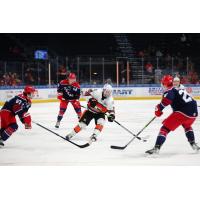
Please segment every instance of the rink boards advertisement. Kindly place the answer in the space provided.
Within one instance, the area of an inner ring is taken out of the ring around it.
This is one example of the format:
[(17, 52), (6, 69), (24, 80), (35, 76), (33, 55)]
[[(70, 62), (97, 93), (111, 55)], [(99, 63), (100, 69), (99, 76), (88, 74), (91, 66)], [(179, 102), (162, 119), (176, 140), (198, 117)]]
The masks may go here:
[[(163, 88), (161, 87), (113, 87), (113, 97), (116, 99), (128, 100), (129, 99), (159, 99), (161, 96), (163, 92)], [(34, 102), (50, 102), (57, 101), (56, 96), (57, 98), (57, 92), (56, 88), (38, 88), (33, 101)], [(0, 101), (1, 103), (6, 101), (7, 100), (20, 93), (22, 93), (23, 89), (0, 89)], [(196, 86), (189, 86), (191, 87), (186, 87), (187, 92), (193, 96), (199, 99), (200, 95), (200, 87)], [(83, 92), (89, 89), (88, 87), (86, 88), (80, 88)], [(81, 96), (81, 100), (85, 100), (83, 96)], [(92, 88), (95, 89), (99, 89), (97, 88)]]

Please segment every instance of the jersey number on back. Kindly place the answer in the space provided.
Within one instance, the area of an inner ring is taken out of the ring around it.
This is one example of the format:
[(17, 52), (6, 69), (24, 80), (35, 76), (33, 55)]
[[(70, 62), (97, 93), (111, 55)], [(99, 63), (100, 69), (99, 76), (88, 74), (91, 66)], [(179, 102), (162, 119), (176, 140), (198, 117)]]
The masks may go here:
[(183, 100), (187, 103), (192, 101), (192, 97), (184, 90), (179, 90), (179, 94), (181, 95)]

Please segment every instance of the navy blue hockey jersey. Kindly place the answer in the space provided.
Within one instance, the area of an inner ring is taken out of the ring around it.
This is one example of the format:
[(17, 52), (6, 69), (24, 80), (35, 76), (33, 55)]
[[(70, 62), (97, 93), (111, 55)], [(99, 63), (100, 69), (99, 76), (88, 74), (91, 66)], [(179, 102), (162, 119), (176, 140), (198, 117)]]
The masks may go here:
[(23, 94), (19, 94), (8, 101), (6, 101), (4, 105), (1, 109), (2, 110), (7, 110), (13, 113), (14, 117), (16, 115), (18, 115), (21, 121), (23, 122), (24, 117), (25, 115), (28, 111), (31, 106), (31, 101), (24, 96)]
[(166, 106), (170, 104), (174, 112), (177, 111), (181, 112), (188, 116), (192, 117), (196, 117), (198, 116), (197, 103), (187, 92), (185, 89), (183, 89), (171, 88), (163, 93), (163, 95), (161, 103), (159, 105), (161, 110), (163, 110)]
[(57, 90), (58, 94), (60, 93), (62, 94), (62, 98), (64, 98), (66, 100), (75, 100), (80, 98), (80, 85), (76, 82), (70, 85), (68, 82), (68, 80), (65, 80), (61, 81), (58, 85)]

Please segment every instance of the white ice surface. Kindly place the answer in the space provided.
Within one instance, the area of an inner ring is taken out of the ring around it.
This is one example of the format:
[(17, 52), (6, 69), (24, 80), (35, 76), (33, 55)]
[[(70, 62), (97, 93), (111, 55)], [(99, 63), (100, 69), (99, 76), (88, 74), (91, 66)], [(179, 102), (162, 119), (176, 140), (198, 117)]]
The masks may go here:
[[(102, 133), (99, 137), (97, 142), (84, 149), (78, 148), (47, 131), (33, 124), (32, 126), (32, 130), (25, 130), (23, 126), (18, 119), (19, 128), (17, 132), (13, 134), (11, 138), (5, 142), (5, 147), (0, 150), (0, 165), (54, 165), (52, 166), (61, 165), (127, 165), (200, 165), (200, 154), (195, 154), (189, 145), (187, 141), (182, 127), (179, 127), (175, 132), (171, 132), (168, 137), (166, 142), (160, 152), (160, 154), (158, 158), (147, 157), (144, 152), (153, 147), (163, 119), (172, 111), (168, 107), (161, 118), (157, 118), (141, 135), (142, 136), (150, 135), (149, 141), (145, 143), (137, 140), (137, 139), (124, 150), (114, 150), (110, 148), (110, 145), (116, 145), (123, 146), (133, 137), (118, 125), (114, 123), (107, 122)], [(115, 101), (116, 113), (116, 120), (128, 128), (136, 134), (154, 115), (154, 107), (160, 101), (154, 100), (132, 101)], [(77, 119), (74, 110), (70, 104), (65, 114), (63, 120), (59, 129), (54, 128), (57, 116), (59, 104), (57, 103), (47, 103), (45, 104), (33, 104), (30, 110), (32, 117), (32, 119), (53, 130), (64, 136), (71, 131), (73, 127), (77, 124)], [(88, 141), (94, 127), (94, 123), (93, 120), (86, 130), (83, 131), (73, 138), (73, 141), (82, 144)], [(195, 133), (196, 141), (200, 143), (199, 117), (193, 126)], [(85, 101), (81, 103), (85, 106)]]

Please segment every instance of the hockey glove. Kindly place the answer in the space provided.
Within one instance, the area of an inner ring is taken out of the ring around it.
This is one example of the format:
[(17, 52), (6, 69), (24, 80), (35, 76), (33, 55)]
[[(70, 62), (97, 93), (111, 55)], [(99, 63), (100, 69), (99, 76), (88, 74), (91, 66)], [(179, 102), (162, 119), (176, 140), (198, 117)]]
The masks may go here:
[(32, 129), (31, 123), (28, 124), (28, 123), (23, 124), (25, 125), (25, 129)]
[(31, 125), (31, 117), (29, 113), (24, 113), (24, 117), (23, 120), (25, 127), (25, 129), (31, 129), (32, 128)]
[(158, 117), (160, 117), (163, 113), (160, 108), (159, 103), (155, 108), (155, 115)]
[(61, 101), (65, 100), (63, 97), (62, 93), (58, 93), (57, 98), (58, 99)]
[(110, 114), (108, 117), (108, 121), (111, 122), (113, 122), (115, 119), (115, 115), (114, 114)]
[(89, 101), (89, 107), (90, 105), (93, 109), (97, 104), (98, 103), (96, 99), (92, 98), (90, 98)]
[(91, 89), (88, 90), (84, 92), (82, 92), (82, 95), (85, 96), (90, 96), (92, 94), (90, 93), (94, 91)]

